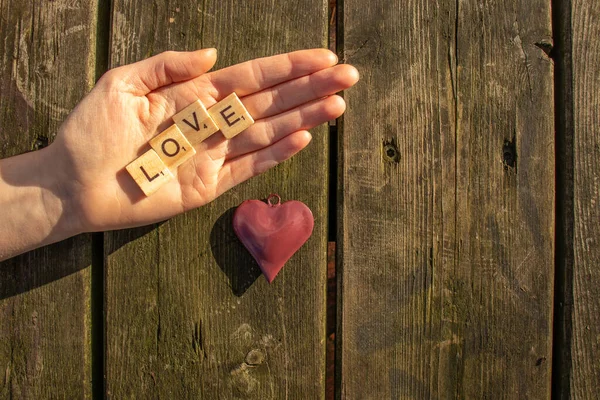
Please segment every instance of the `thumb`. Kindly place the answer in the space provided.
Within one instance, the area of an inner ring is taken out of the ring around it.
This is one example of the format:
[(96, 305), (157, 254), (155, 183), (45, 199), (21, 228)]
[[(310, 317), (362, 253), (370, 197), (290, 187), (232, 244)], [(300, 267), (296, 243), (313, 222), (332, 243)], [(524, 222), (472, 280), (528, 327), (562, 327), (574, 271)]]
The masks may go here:
[(212, 48), (188, 52), (167, 51), (141, 61), (121, 67), (115, 69), (109, 72), (115, 78), (126, 84), (131, 92), (137, 95), (145, 95), (152, 91), (171, 84), (188, 80), (195, 78), (207, 72), (214, 66), (217, 56), (217, 50)]

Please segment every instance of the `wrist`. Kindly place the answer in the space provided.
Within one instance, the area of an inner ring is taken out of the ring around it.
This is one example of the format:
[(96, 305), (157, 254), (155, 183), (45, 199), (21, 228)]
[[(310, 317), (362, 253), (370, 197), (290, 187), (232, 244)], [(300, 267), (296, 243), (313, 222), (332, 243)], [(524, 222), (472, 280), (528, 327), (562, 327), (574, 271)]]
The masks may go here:
[(62, 163), (54, 154), (54, 149), (47, 148), (42, 150), (0, 160), (0, 219), (2, 223), (0, 227), (0, 260), (6, 259), (41, 246), (56, 242), (79, 233), (78, 224), (70, 215), (70, 202), (68, 187), (64, 180), (64, 171), (59, 167)]
[(45, 214), (50, 231), (49, 236), (50, 242), (55, 242), (78, 234), (83, 232), (75, 205), (74, 196), (74, 183), (65, 169), (64, 164), (65, 158), (59, 154), (59, 149), (56, 145), (51, 145), (43, 149), (30, 154), (35, 156), (34, 167), (39, 179), (40, 200)]

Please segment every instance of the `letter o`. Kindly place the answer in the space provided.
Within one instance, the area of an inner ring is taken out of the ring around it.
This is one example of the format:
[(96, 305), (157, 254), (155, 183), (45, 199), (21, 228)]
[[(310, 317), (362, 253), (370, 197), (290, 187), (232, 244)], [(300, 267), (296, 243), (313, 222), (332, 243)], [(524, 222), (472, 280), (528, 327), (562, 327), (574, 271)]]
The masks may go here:
[[(174, 157), (175, 156), (179, 153), (180, 149), (180, 147), (179, 143), (175, 140), (171, 138), (167, 138), (169, 139), (164, 140), (161, 147), (164, 154), (170, 157)], [(167, 143), (168, 143), (171, 142), (175, 145), (176, 149), (175, 152), (171, 152), (167, 151)]]

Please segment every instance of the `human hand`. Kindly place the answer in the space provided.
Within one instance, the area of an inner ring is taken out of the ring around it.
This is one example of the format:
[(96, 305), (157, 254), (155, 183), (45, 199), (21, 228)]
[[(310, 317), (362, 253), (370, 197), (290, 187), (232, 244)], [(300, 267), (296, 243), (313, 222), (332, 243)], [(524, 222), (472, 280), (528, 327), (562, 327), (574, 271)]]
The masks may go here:
[[(64, 122), (54, 143), (46, 149), (59, 177), (64, 212), (70, 212), (68, 225), (80, 232), (109, 230), (143, 225), (163, 220), (182, 212), (204, 205), (232, 187), (277, 165), (306, 147), (311, 139), (308, 129), (340, 116), (346, 108), (342, 98), (333, 94), (356, 84), (359, 73), (350, 65), (336, 65), (337, 59), (333, 53), (323, 49), (307, 50), (254, 60), (206, 74), (216, 61), (216, 50), (210, 49), (193, 52), (166, 52), (140, 62), (114, 69), (104, 75)], [(221, 133), (214, 134), (196, 147), (197, 154), (174, 172), (175, 178), (150, 197), (145, 196), (124, 168), (146, 150), (150, 139), (173, 123), (170, 117), (198, 98), (208, 108), (232, 92), (236, 92), (257, 123), (231, 140), (226, 140)]]

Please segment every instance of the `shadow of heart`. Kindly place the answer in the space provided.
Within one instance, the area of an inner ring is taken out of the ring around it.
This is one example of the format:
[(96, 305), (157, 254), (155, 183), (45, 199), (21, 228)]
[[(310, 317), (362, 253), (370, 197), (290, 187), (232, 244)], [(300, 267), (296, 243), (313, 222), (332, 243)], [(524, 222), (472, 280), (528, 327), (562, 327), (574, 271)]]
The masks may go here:
[(210, 244), (212, 253), (221, 270), (226, 274), (229, 279), (233, 294), (239, 297), (243, 295), (262, 274), (258, 265), (254, 259), (237, 237), (233, 229), (233, 217), (236, 207), (232, 207), (219, 217), (213, 226), (210, 236)]

